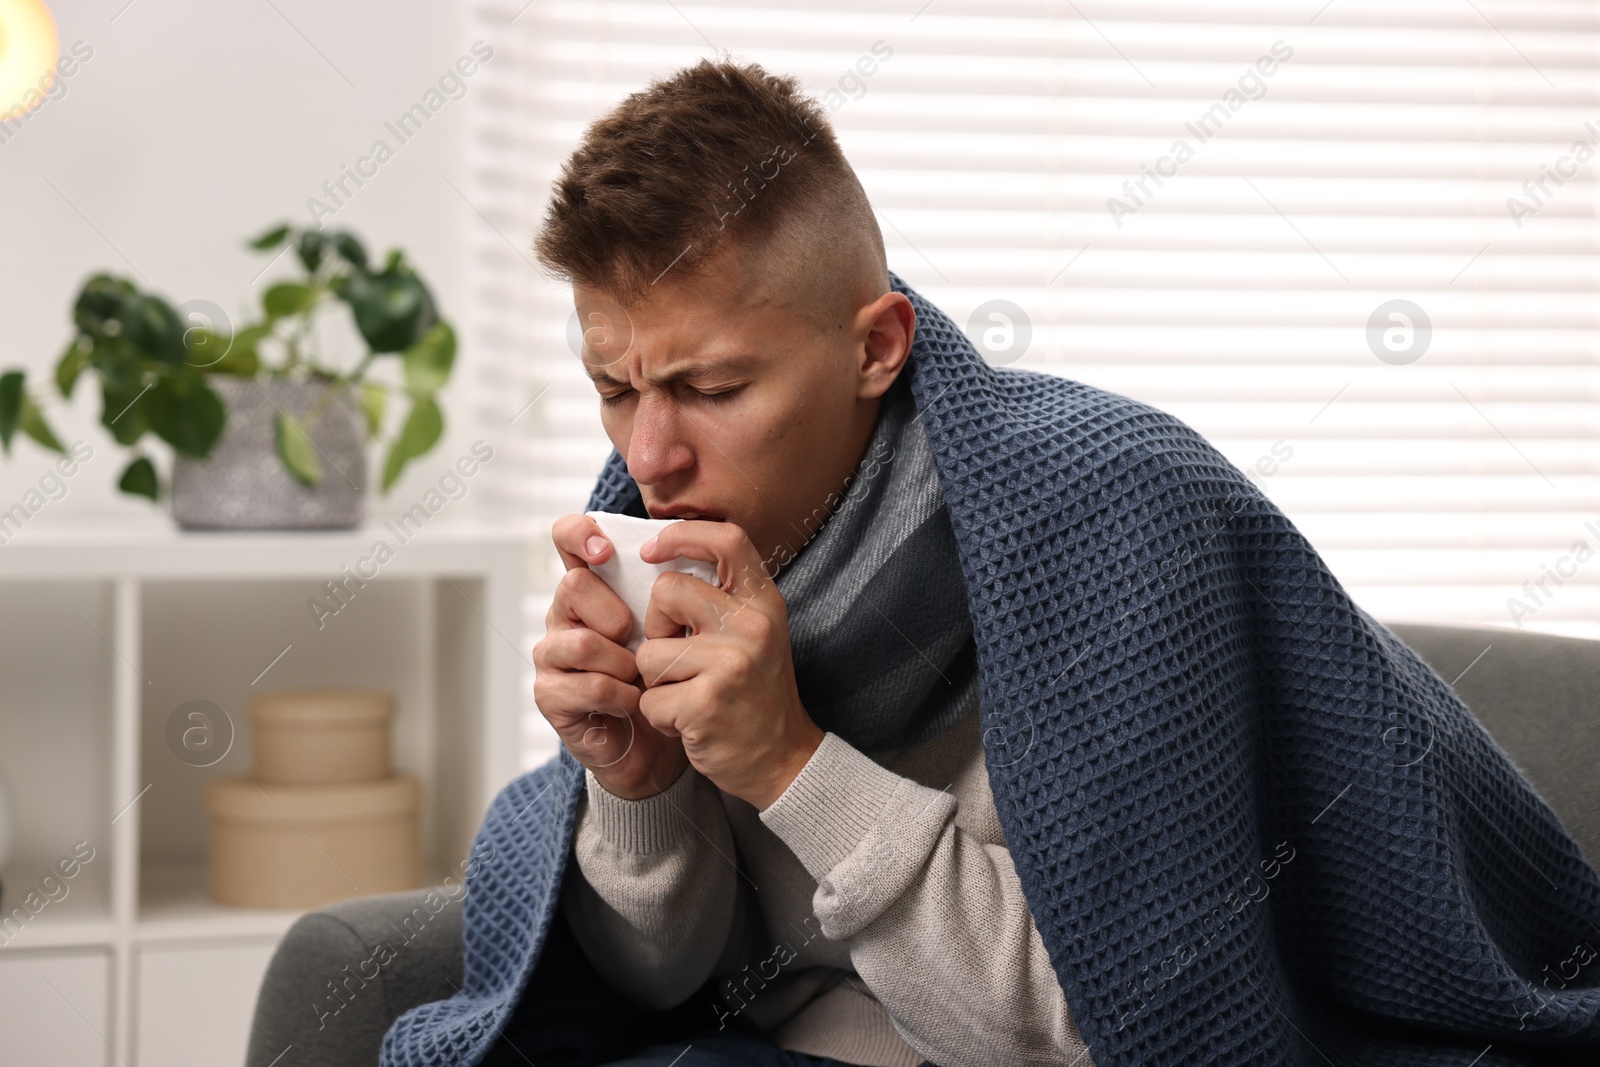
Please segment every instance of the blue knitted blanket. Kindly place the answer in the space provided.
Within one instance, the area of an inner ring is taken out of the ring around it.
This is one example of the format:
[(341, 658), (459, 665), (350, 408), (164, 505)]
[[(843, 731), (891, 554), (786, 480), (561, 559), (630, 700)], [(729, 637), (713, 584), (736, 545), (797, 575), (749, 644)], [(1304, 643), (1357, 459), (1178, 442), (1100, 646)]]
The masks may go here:
[[(1600, 1061), (1600, 926), (1600, 880), (1553, 813), (1440, 677), (1394, 635), (1356, 606), (1302, 534), (1235, 466), (1179, 419), (1134, 400), (1055, 376), (987, 365), (949, 318), (892, 275), (919, 317), (908, 373), (954, 528), (977, 647), (985, 753), (998, 816), (1033, 916), (1096, 1067), (1285, 1065), (1491, 1067)], [(385, 1067), (480, 1064), (513, 1046), (507, 1062), (588, 1063), (624, 1030), (651, 1022), (585, 975), (555, 914), (585, 776), (567, 752), (505, 786), (484, 818), (464, 912), (465, 984), (456, 996), (406, 1012), (385, 1035)], [(613, 451), (586, 508), (644, 514), (637, 489)]]

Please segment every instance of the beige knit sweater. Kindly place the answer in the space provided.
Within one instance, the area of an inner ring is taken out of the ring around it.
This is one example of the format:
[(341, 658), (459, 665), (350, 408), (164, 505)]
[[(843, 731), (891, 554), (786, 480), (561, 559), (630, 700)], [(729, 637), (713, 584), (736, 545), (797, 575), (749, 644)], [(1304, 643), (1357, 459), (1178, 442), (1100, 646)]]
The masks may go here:
[(561, 906), (575, 937), (601, 976), (619, 993), (650, 1008), (681, 1004), (712, 974), (725, 1006), (710, 1023), (742, 1014), (780, 1047), (873, 1067), (1036, 1065), (1092, 1067), (1028, 908), (997, 819), (975, 712), (937, 737), (876, 762), (831, 732), (786, 791), (764, 811), (722, 792), (691, 766), (664, 793), (636, 802), (610, 795), (589, 772)]

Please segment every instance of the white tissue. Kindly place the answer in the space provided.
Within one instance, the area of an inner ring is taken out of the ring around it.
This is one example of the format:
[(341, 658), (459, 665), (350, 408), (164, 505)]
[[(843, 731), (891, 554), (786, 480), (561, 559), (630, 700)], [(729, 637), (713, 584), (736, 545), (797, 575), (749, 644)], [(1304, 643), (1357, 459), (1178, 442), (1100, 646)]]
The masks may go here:
[(632, 618), (632, 627), (625, 647), (635, 652), (644, 639), (644, 620), (653, 584), (658, 574), (667, 571), (688, 573), (715, 587), (721, 587), (715, 563), (682, 557), (652, 564), (640, 559), (640, 547), (667, 526), (684, 520), (678, 519), (657, 520), (597, 511), (585, 512), (596, 522), (614, 547), (612, 557), (603, 564), (591, 564), (590, 569), (604, 581), (628, 607)]

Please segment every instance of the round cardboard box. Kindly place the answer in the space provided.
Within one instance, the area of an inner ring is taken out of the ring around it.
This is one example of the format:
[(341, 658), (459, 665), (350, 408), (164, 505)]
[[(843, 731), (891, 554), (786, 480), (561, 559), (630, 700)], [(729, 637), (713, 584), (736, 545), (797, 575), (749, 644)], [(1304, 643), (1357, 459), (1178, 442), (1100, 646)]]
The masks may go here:
[(390, 774), (389, 724), (394, 712), (394, 695), (385, 689), (286, 689), (259, 693), (250, 698), (249, 712), (252, 728), (253, 778), (264, 784), (297, 785), (352, 783), (384, 778)]
[(420, 884), (419, 779), (403, 773), (372, 782), (310, 786), (267, 785), (242, 777), (221, 777), (208, 781), (204, 799), (212, 820), (211, 895), (218, 902), (243, 906), (310, 909), (345, 898), (417, 888)]

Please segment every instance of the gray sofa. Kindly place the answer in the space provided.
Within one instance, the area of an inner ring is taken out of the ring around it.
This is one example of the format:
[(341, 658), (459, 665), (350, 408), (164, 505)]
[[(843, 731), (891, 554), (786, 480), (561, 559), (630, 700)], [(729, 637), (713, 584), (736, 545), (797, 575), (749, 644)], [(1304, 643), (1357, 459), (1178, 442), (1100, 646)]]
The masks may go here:
[[(382, 1037), (393, 1018), (417, 1004), (448, 997), (461, 985), (461, 903), (453, 900), (436, 912), (424, 906), (425, 890), (348, 900), (306, 915), (295, 923), (280, 945), (264, 979), (250, 1040), (246, 1067), (288, 1067), (328, 1067), (375, 1064)], [(1564, 823), (1592, 865), (1600, 866), (1600, 673), (1600, 642), (1502, 630), (1395, 623), (1388, 627), (1446, 679)], [(382, 966), (368, 965), (379, 942), (399, 943), (403, 933), (404, 947)]]

